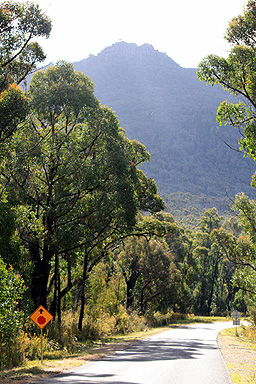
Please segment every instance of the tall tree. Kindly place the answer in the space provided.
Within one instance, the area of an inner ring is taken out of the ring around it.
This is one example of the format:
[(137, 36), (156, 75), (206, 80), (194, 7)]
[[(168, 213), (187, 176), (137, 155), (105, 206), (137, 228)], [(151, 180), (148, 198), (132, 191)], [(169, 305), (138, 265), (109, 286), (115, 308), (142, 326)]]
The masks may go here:
[[(132, 237), (126, 243), (124, 249), (118, 256), (118, 262), (124, 277), (126, 285), (126, 307), (128, 310), (137, 309), (143, 314), (145, 313), (148, 303), (159, 299), (167, 290), (172, 280), (170, 274), (171, 257), (167, 246), (164, 242), (154, 239), (148, 239), (144, 237)], [(133, 305), (136, 300), (136, 307)]]
[(256, 225), (255, 218), (256, 204), (254, 200), (250, 200), (247, 196), (241, 194), (236, 197), (234, 207), (238, 212), (239, 217), (243, 227), (243, 233), (236, 237), (222, 228), (213, 231), (211, 235), (214, 241), (218, 243), (223, 253), (229, 261), (231, 265), (233, 264), (234, 273), (231, 279), (234, 289), (238, 292), (238, 296), (242, 291), (253, 314), (256, 300)]
[(239, 142), (241, 151), (247, 156), (256, 159), (256, 148), (255, 144), (256, 132), (255, 126), (256, 108), (255, 96), (256, 92), (256, 25), (255, 21), (256, 9), (256, 0), (249, 0), (244, 9), (244, 14), (232, 19), (226, 32), (225, 38), (231, 45), (231, 51), (226, 59), (215, 55), (210, 55), (200, 62), (197, 72), (199, 79), (213, 86), (219, 84), (232, 95), (238, 97), (238, 102), (230, 101), (225, 101), (218, 107), (217, 118), (218, 122), (225, 125), (229, 124), (238, 129), (241, 134), (241, 138)]
[[(29, 106), (26, 96), (22, 90), (18, 85), (25, 79), (28, 74), (36, 68), (36, 64), (42, 62), (45, 58), (44, 52), (36, 41), (38, 37), (48, 37), (51, 30), (51, 23), (48, 17), (40, 10), (38, 6), (30, 2), (22, 3), (11, 1), (3, 1), (0, 5), (0, 166), (4, 166), (8, 160), (13, 154), (10, 147), (10, 142), (14, 133), (17, 128), (25, 119), (29, 110)], [(0, 239), (1, 247), (0, 252), (2, 257), (6, 262), (10, 262), (15, 266), (15, 260), (14, 255), (17, 251), (17, 247), (14, 241), (14, 213), (1, 180), (0, 181), (0, 190), (1, 218)]]
[(202, 217), (199, 225), (199, 229), (196, 234), (193, 253), (197, 261), (198, 275), (198, 280), (195, 299), (196, 299), (195, 308), (198, 313), (210, 314), (212, 310), (216, 313), (222, 313), (230, 309), (230, 303), (233, 298), (232, 293), (234, 292), (230, 283), (230, 278), (234, 272), (232, 265), (223, 254), (222, 249), (217, 242), (215, 242), (211, 234), (214, 230), (218, 230), (223, 221), (223, 217), (217, 215), (217, 209), (213, 208), (206, 211)]
[[(220, 125), (231, 125), (239, 131), (241, 135), (239, 142), (241, 151), (247, 156), (256, 159), (256, 124), (255, 120), (256, 116), (256, 104), (255, 100), (256, 92), (256, 0), (249, 0), (247, 4), (244, 8), (244, 14), (233, 18), (229, 24), (226, 33), (225, 38), (231, 45), (231, 52), (226, 59), (213, 55), (208, 56), (199, 64), (198, 71), (198, 76), (200, 80), (204, 81), (213, 86), (219, 84), (233, 96), (237, 97), (238, 102), (232, 101), (225, 101), (219, 106), (217, 114), (217, 120)], [(222, 249), (228, 259), (237, 266), (240, 266), (240, 272), (237, 272), (241, 278), (236, 278), (236, 283), (246, 290), (248, 279), (248, 270), (250, 271), (249, 275), (255, 275), (255, 251), (254, 246), (255, 230), (254, 219), (253, 215), (255, 202), (250, 201), (246, 196), (242, 195), (236, 197), (235, 207), (240, 211), (240, 220), (244, 227), (245, 234), (239, 237), (238, 240), (233, 236), (222, 229), (213, 231), (213, 237)], [(252, 186), (255, 187), (255, 174), (252, 181)], [(241, 269), (245, 272), (242, 277)], [(255, 281), (255, 277), (251, 280)]]
[[(55, 289), (53, 310), (64, 294), (76, 284), (80, 286), (82, 309), (84, 306), (84, 287), (88, 273), (120, 239), (132, 233), (136, 222), (136, 215), (139, 210), (156, 211), (164, 207), (163, 201), (156, 195), (156, 185), (137, 169), (137, 165), (150, 158), (143, 145), (128, 140), (113, 112), (105, 106), (101, 106), (93, 93), (93, 85), (90, 79), (82, 73), (76, 72), (71, 64), (60, 61), (57, 65), (35, 74), (31, 82), (28, 94), (33, 112), (25, 128), (16, 134), (12, 149), (14, 155), (5, 169), (6, 186), (19, 204), (19, 232), (28, 249), (34, 268), (32, 278), (32, 293), (35, 304), (47, 305), (48, 292), (54, 282)], [(68, 285), (61, 291), (59, 281), (59, 257), (64, 258), (68, 266)], [(80, 276), (72, 279), (70, 267), (77, 263), (82, 265)], [(83, 319), (83, 309), (79, 318)]]
[(237, 238), (233, 235), (229, 233), (222, 228), (213, 231), (212, 235), (212, 239), (218, 242), (226, 256), (232, 263), (243, 268), (250, 268), (248, 269), (256, 273), (256, 223), (255, 218), (256, 208), (256, 204), (254, 200), (250, 200), (248, 197), (243, 194), (241, 194), (236, 197), (234, 208), (238, 210), (240, 219), (243, 225), (244, 232)]

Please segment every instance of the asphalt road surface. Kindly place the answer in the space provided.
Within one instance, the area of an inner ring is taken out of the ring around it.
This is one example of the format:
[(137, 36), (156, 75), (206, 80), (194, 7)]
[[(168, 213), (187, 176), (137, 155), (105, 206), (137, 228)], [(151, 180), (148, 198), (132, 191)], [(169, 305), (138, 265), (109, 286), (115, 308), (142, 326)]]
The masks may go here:
[(166, 331), (159, 334), (134, 343), (125, 349), (121, 350), (98, 361), (90, 362), (80, 367), (76, 368), (54, 377), (37, 381), (36, 384), (96, 384), (100, 383), (109, 384), (166, 384), (228, 384), (232, 383), (226, 366), (224, 362), (216, 341), (217, 334), (222, 330), (232, 326), (231, 321), (211, 324), (196, 324)]

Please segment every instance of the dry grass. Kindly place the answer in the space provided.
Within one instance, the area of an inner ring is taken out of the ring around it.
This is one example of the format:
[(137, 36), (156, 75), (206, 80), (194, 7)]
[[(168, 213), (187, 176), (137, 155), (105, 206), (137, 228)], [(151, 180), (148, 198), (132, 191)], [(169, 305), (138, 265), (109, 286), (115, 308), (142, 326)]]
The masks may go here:
[(81, 353), (71, 355), (65, 354), (65, 357), (56, 359), (50, 358), (44, 358), (42, 366), (41, 361), (37, 360), (27, 362), (24, 366), (7, 370), (0, 371), (0, 384), (27, 384), (40, 378), (44, 378), (51, 375), (63, 372), (65, 370), (82, 365), (88, 361), (96, 360), (117, 350), (123, 349), (133, 342), (153, 335), (171, 328), (169, 327), (161, 327), (163, 328), (152, 329), (139, 332), (135, 332), (125, 336), (120, 336), (112, 337), (100, 342), (94, 343), (94, 345), (90, 347), (86, 347)]

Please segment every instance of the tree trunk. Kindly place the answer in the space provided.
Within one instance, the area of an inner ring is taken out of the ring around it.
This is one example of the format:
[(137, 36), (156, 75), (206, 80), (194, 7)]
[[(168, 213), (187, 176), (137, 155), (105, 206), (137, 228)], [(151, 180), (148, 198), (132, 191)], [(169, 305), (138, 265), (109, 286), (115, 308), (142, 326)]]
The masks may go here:
[(82, 330), (82, 324), (84, 315), (85, 303), (85, 284), (87, 276), (88, 258), (87, 246), (86, 248), (85, 246), (84, 257), (84, 264), (83, 275), (80, 287), (80, 295), (81, 305), (79, 319), (78, 328), (81, 332)]
[(217, 261), (216, 259), (214, 267), (213, 270), (213, 272), (211, 280), (211, 287), (210, 294), (208, 300), (208, 314), (210, 314), (211, 308), (213, 297), (214, 288), (215, 282), (217, 278), (218, 274), (218, 267), (219, 261), (217, 257)]
[(61, 323), (61, 285), (60, 276), (59, 267), (58, 269), (57, 286), (57, 312), (58, 322)]
[(145, 283), (141, 290), (140, 301), (140, 312), (143, 316), (144, 314), (144, 291), (146, 287), (146, 285)]
[(36, 309), (39, 305), (43, 305), (47, 309), (47, 287), (49, 275), (50, 267), (49, 260), (50, 262), (51, 257), (47, 252), (41, 260), (39, 245), (36, 243), (34, 243), (29, 245), (30, 257), (34, 265), (31, 280), (31, 296), (33, 300)]
[(47, 309), (47, 299), (48, 293), (47, 289), (49, 276), (51, 267), (49, 262), (52, 260), (54, 253), (53, 245), (51, 244), (52, 234), (52, 228), (49, 224), (47, 229), (46, 225), (47, 235), (44, 241), (43, 250), (40, 252), (39, 242), (36, 240), (32, 243), (30, 243), (29, 248), (30, 254), (30, 258), (33, 263), (33, 269), (31, 281), (31, 295), (36, 309), (39, 305), (43, 305)]
[(58, 257), (56, 254), (55, 259), (55, 265), (54, 280), (54, 292), (53, 299), (50, 306), (50, 312), (52, 315), (54, 320), (56, 319), (56, 315), (57, 301), (57, 290), (58, 272)]
[(134, 300), (134, 289), (137, 281), (138, 275), (138, 273), (136, 269), (132, 269), (132, 272), (129, 278), (129, 279), (126, 280), (127, 290), (127, 297), (126, 308), (127, 310), (132, 309)]

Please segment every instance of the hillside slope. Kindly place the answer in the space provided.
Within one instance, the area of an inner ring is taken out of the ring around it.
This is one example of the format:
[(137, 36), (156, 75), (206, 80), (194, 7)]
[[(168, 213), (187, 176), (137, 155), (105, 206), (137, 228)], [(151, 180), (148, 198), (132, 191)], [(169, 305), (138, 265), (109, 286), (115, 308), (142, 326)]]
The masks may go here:
[(208, 196), (232, 196), (241, 191), (251, 194), (253, 190), (250, 186), (251, 176), (255, 168), (252, 160), (244, 158), (241, 154), (228, 148), (224, 141), (237, 148), (238, 134), (230, 127), (217, 129), (216, 116), (216, 111), (220, 102), (227, 98), (227, 94), (219, 87), (210, 88), (196, 78), (196, 69), (185, 69), (181, 67), (165, 54), (157, 51), (150, 45), (139, 46), (123, 42), (119, 42), (105, 49), (96, 56), (90, 55), (87, 59), (74, 63), (76, 69), (82, 71), (90, 77), (95, 84), (95, 92), (101, 103), (111, 107), (117, 114), (121, 125), (126, 131), (129, 138), (138, 140), (143, 143), (151, 154), (151, 162), (142, 166), (146, 174), (155, 179), (161, 193), (188, 192), (194, 194), (204, 194)]

